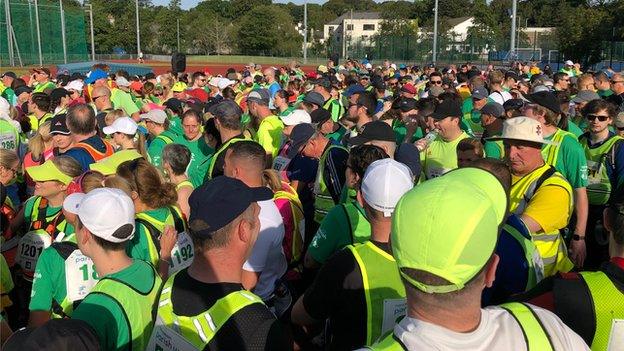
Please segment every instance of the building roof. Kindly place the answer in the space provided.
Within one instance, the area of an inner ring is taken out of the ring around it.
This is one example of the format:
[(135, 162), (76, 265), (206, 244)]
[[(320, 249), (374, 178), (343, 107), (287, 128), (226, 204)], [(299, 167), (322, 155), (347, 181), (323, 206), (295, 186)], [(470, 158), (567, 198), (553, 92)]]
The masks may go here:
[(474, 17), (470, 16), (466, 16), (464, 17), (452, 18), (447, 20), (448, 25), (452, 27), (454, 27)]
[(328, 25), (338, 25), (342, 24), (343, 20), (348, 19), (360, 20), (365, 19), (382, 19), (380, 12), (355, 12), (348, 11), (339, 17), (328, 23)]

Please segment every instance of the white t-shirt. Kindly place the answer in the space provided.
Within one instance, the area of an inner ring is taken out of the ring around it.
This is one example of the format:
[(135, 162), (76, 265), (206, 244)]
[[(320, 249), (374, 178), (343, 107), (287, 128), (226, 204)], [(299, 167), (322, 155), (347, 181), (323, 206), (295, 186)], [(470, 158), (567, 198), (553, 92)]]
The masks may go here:
[(489, 99), (490, 99), (502, 105), (503, 105), (505, 101), (512, 99), (513, 97), (509, 92), (503, 91), (499, 92), (495, 91), (489, 95)]
[(287, 269), (287, 262), (283, 251), (282, 244), (284, 236), (284, 227), (283, 220), (277, 207), (272, 200), (267, 200), (258, 202), (260, 209), (259, 215), (260, 225), (260, 230), (256, 242), (248, 259), (243, 266), (244, 270), (252, 272), (261, 272), (258, 282), (253, 290), (253, 292), (264, 300), (268, 299), (274, 291), (276, 280), (282, 277), (285, 273)]
[[(526, 350), (526, 343), (521, 329), (518, 323), (510, 313), (500, 307), (492, 306), (482, 310), (482, 316), (480, 324), (475, 331), (468, 333), (460, 333), (413, 318), (407, 317), (394, 327), (394, 332), (409, 350), (452, 350), (473, 351), (514, 350), (519, 351)], [(581, 337), (564, 324), (556, 315), (539, 307), (531, 306), (546, 329), (552, 341), (555, 350), (590, 350)]]

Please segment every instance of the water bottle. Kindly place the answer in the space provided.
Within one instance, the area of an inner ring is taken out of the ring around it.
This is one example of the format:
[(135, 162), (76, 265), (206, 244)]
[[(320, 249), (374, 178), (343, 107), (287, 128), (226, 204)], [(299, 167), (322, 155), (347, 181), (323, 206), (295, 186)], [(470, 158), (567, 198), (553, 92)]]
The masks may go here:
[(436, 139), (439, 133), (438, 129), (434, 129), (426, 134), (424, 138), (421, 140), (425, 140), (426, 143), (423, 145), (417, 142), (417, 147), (421, 152), (426, 149), (427, 149), (430, 144)]

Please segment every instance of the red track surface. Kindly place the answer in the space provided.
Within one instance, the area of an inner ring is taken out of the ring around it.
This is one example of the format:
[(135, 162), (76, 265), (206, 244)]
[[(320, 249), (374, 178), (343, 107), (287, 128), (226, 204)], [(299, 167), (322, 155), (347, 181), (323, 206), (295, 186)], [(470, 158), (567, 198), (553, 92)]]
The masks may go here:
[[(192, 62), (193, 63), (187, 63), (186, 72), (191, 72), (208, 70), (212, 75), (221, 74), (225, 74), (228, 68), (233, 68), (239, 71), (245, 68), (245, 64), (212, 63), (208, 63), (204, 64)], [(171, 69), (170, 64), (171, 63), (159, 61), (146, 61), (144, 65), (152, 67), (156, 75), (164, 73)], [(137, 64), (137, 60), (111, 60), (115, 62), (133, 64)], [(301, 67), (305, 72), (314, 71), (316, 66), (309, 65)], [(267, 67), (272, 66), (269, 64), (262, 64), (263, 67)], [(279, 67), (281, 65), (276, 63), (275, 67)]]

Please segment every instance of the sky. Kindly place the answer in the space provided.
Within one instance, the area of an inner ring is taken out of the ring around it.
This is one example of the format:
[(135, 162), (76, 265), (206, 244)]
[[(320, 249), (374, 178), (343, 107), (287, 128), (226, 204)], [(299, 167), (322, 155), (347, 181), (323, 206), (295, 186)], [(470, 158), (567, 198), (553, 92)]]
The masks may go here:
[[(182, 8), (184, 9), (188, 9), (195, 6), (201, 0), (182, 0)], [(285, 3), (292, 2), (296, 4), (302, 4), (306, 1), (302, 0), (273, 0), (274, 2), (279, 3)], [(168, 5), (170, 1), (171, 0), (152, 0), (153, 5)], [(314, 3), (321, 4), (327, 1), (328, 0), (308, 0), (308, 3)]]

